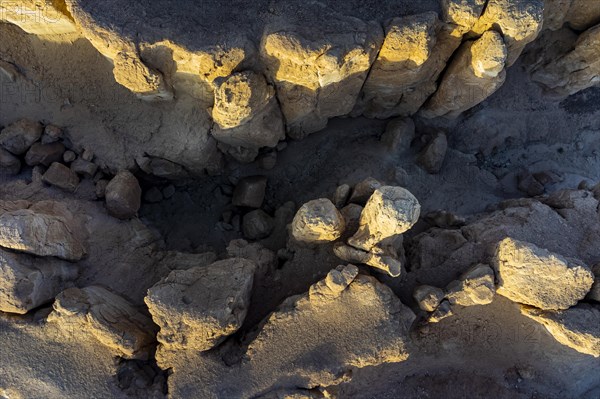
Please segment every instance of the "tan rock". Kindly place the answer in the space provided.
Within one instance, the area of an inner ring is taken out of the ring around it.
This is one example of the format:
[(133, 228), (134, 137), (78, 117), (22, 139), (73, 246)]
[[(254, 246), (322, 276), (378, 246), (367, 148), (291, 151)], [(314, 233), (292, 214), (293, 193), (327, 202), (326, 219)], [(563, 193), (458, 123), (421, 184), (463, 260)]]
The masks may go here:
[(495, 293), (494, 272), (488, 265), (478, 264), (470, 269), (461, 276), (459, 280), (452, 281), (446, 288), (446, 297), (451, 305), (471, 306), (478, 305), (485, 305), (491, 303)]
[(566, 17), (573, 2), (573, 0), (544, 0), (543, 28), (544, 30), (547, 29), (554, 31), (562, 28)]
[(521, 313), (543, 325), (552, 336), (559, 342), (564, 345), (574, 349), (579, 352), (593, 356), (597, 358), (600, 357), (600, 309), (588, 305), (582, 304), (563, 311), (546, 311), (524, 306), (521, 309)]
[(517, 302), (546, 310), (566, 309), (574, 305), (586, 296), (595, 280), (593, 274), (589, 268), (579, 260), (565, 258), (529, 243), (506, 238), (498, 244), (493, 266), (495, 269), (498, 282), (497, 293)]
[(413, 293), (413, 298), (417, 301), (419, 308), (425, 311), (429, 312), (433, 312), (439, 305), (444, 298), (444, 293), (442, 289), (435, 287), (427, 285), (422, 285), (417, 287), (416, 287)]
[(361, 214), (360, 225), (359, 229), (355, 235), (348, 240), (348, 244), (356, 248), (364, 250), (368, 252), (378, 243), (387, 238), (403, 233), (408, 230), (417, 222), (420, 212), (420, 205), (417, 199), (407, 190), (401, 187), (383, 186), (376, 190), (368, 201)]
[[(305, 20), (294, 22), (283, 22), (270, 24), (265, 27), (260, 48), (260, 56), (266, 67), (267, 76), (277, 86), (277, 93), (287, 124), (288, 134), (296, 139), (324, 128), (329, 118), (348, 114), (352, 111), (361, 88), (383, 40), (380, 25), (373, 21), (367, 23), (359, 19), (340, 15), (320, 6), (315, 12), (310, 24)], [(335, 35), (328, 34), (335, 31)]]
[(74, 33), (77, 31), (75, 24), (59, 1), (45, 0), (21, 0), (17, 1), (3, 2), (0, 14), (0, 21), (14, 24), (29, 34), (44, 36), (50, 36)]
[(292, 235), (296, 240), (308, 243), (322, 243), (337, 240), (343, 234), (345, 227), (345, 220), (341, 214), (329, 199), (322, 198), (307, 202), (298, 210), (292, 222)]
[(77, 267), (69, 263), (53, 259), (42, 259), (24, 254), (17, 254), (0, 249), (0, 311), (11, 313), (25, 314), (30, 310), (52, 301), (56, 295), (69, 286), (77, 276)]
[(48, 318), (49, 322), (58, 324), (60, 328), (71, 332), (80, 338), (82, 334), (87, 334), (114, 351), (116, 355), (130, 359), (147, 359), (154, 339), (155, 326), (152, 324), (152, 320), (138, 311), (132, 304), (120, 296), (115, 294), (100, 286), (90, 286), (82, 289), (76, 288), (70, 288), (64, 291), (57, 296), (53, 306), (53, 311)]
[(113, 72), (116, 82), (127, 88), (138, 96), (142, 100), (173, 100), (173, 92), (167, 85), (164, 78), (161, 73), (148, 67), (139, 57), (135, 52), (119, 52), (113, 60), (114, 66)]
[(381, 251), (377, 252), (373, 251), (369, 252), (358, 249), (340, 242), (335, 244), (333, 249), (336, 256), (346, 262), (359, 263), (365, 264), (385, 272), (392, 277), (398, 277), (402, 272), (402, 262), (393, 254)]
[(253, 283), (256, 266), (254, 262), (239, 257), (216, 262), (209, 266), (195, 267), (185, 270), (175, 270), (148, 290), (148, 294), (145, 300), (154, 321), (160, 328), (157, 338), (165, 350), (191, 350), (206, 351), (217, 345), (241, 326), (246, 315)]
[(442, 18), (444, 22), (455, 26), (458, 33), (462, 35), (470, 31), (477, 22), (481, 15), (488, 0), (441, 0), (440, 4), (442, 9)]
[(458, 50), (443, 76), (439, 88), (425, 106), (422, 115), (429, 118), (443, 116), (452, 118), (480, 103), (501, 87), (505, 80), (506, 74), (504, 67), (507, 56), (507, 48), (500, 34), (493, 31), (487, 31), (477, 40), (464, 43)]

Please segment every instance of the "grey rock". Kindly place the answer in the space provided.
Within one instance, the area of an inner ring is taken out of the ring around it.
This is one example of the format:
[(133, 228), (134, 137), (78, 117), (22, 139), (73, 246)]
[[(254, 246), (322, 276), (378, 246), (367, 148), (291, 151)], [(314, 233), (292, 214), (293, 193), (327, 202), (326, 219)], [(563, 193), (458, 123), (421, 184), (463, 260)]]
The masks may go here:
[(84, 160), (83, 158), (80, 158), (71, 163), (71, 169), (79, 175), (81, 175), (88, 178), (92, 178), (96, 173), (98, 169), (97, 165), (89, 161)]
[(129, 219), (136, 215), (141, 205), (141, 199), (142, 191), (138, 181), (132, 173), (128, 171), (121, 171), (107, 184), (105, 194), (106, 206), (109, 213), (113, 216), (120, 219)]
[(21, 161), (16, 157), (9, 152), (4, 149), (0, 147), (0, 175), (15, 175), (19, 173), (21, 169)]
[(245, 237), (252, 240), (261, 239), (269, 236), (274, 227), (274, 222), (273, 218), (261, 209), (258, 209), (245, 214), (242, 221), (242, 230)]
[(57, 162), (53, 162), (43, 176), (42, 179), (45, 183), (55, 186), (62, 189), (66, 191), (75, 192), (79, 184), (79, 179), (76, 173), (66, 166)]
[(21, 119), (3, 129), (0, 133), (0, 145), (13, 154), (17, 155), (21, 155), (27, 152), (31, 145), (40, 139), (43, 132), (43, 126), (38, 122), (31, 121), (26, 119)]

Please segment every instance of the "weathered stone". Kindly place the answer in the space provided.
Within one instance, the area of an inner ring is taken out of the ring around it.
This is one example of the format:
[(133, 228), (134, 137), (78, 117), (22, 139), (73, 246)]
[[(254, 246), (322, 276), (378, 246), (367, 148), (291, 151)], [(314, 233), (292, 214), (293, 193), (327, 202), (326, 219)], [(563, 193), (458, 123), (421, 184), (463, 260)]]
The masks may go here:
[(416, 287), (413, 293), (413, 297), (417, 303), (420, 309), (429, 312), (433, 312), (439, 305), (444, 298), (444, 293), (442, 289), (435, 287), (427, 285), (423, 285)]
[(77, 155), (72, 151), (68, 150), (64, 152), (63, 157), (63, 161), (66, 163), (70, 163), (76, 160), (77, 159)]
[(274, 222), (273, 218), (261, 209), (257, 209), (244, 215), (242, 223), (242, 230), (245, 237), (252, 240), (261, 239), (269, 236), (274, 227)]
[(517, 302), (546, 310), (566, 309), (574, 305), (588, 293), (594, 281), (594, 276), (590, 269), (579, 260), (565, 258), (529, 243), (506, 238), (498, 244), (494, 261), (494, 266), (498, 282), (497, 293)]
[(0, 14), (0, 21), (7, 22), (17, 25), (27, 33), (41, 36), (48, 35), (57, 35), (77, 32), (77, 28), (72, 19), (68, 17), (64, 14), (60, 3), (50, 0), (39, 0), (37, 1), (19, 1), (9, 2), (2, 4), (2, 11)]
[(349, 198), (351, 190), (350, 186), (347, 184), (343, 184), (337, 187), (333, 197), (333, 202), (335, 206), (339, 209), (343, 208), (346, 204)]
[(430, 118), (442, 116), (450, 118), (454, 118), (483, 101), (501, 87), (506, 77), (505, 65), (507, 54), (507, 49), (501, 35), (494, 31), (486, 31), (478, 40), (465, 42), (457, 51), (442, 78), (439, 88), (428, 101), (422, 113), (425, 117)]
[(21, 155), (27, 152), (30, 147), (37, 141), (39, 140), (43, 132), (43, 126), (38, 122), (31, 121), (26, 119), (21, 119), (5, 127), (0, 133), (0, 145), (13, 154), (17, 155)]
[(494, 297), (495, 292), (494, 277), (494, 272), (488, 265), (480, 264), (473, 267), (463, 274), (459, 280), (452, 281), (446, 288), (446, 297), (451, 305), (471, 306), (476, 305), (485, 305), (491, 303)]
[(113, 72), (116, 82), (133, 92), (139, 98), (146, 101), (163, 100), (173, 100), (173, 95), (172, 89), (167, 85), (163, 76), (161, 73), (148, 67), (139, 57), (134, 51), (121, 51), (112, 59), (114, 67)]
[(79, 158), (73, 162), (70, 166), (73, 171), (78, 174), (88, 178), (92, 178), (96, 173), (99, 167), (94, 163), (87, 161), (82, 158)]
[(56, 126), (52, 125), (46, 125), (44, 129), (44, 132), (41, 139), (42, 144), (48, 144), (56, 142), (62, 139), (63, 137), (63, 133), (62, 129)]
[[(270, 24), (265, 27), (260, 48), (260, 54), (270, 80), (276, 85), (278, 98), (287, 123), (288, 134), (295, 139), (325, 128), (328, 118), (349, 114), (352, 110), (367, 75), (380, 47), (383, 38), (380, 25), (373, 21), (365, 22), (356, 18), (341, 15), (315, 4), (314, 14), (309, 23), (304, 19), (297, 22), (283, 22)], [(335, 31), (335, 35), (328, 34)]]
[(574, 0), (544, 0), (543, 28), (544, 30), (548, 29), (554, 31), (561, 29), (565, 23), (565, 19), (573, 1)]
[(240, 179), (233, 192), (232, 203), (235, 206), (241, 206), (255, 208), (260, 208), (264, 199), (267, 182), (267, 176), (251, 176)]
[(565, 17), (565, 22), (567, 22), (571, 28), (579, 31), (583, 31), (592, 27), (600, 23), (600, 3), (596, 1), (584, 0), (572, 0), (568, 11)]
[(167, 350), (193, 350), (206, 351), (217, 345), (240, 327), (246, 315), (253, 283), (253, 278), (256, 266), (252, 261), (240, 258), (233, 258), (216, 262), (209, 266), (174, 271), (148, 290), (148, 295), (145, 300), (154, 321), (160, 328), (157, 339)]
[(53, 259), (42, 259), (24, 254), (17, 254), (0, 249), (0, 311), (12, 313), (25, 314), (30, 310), (52, 301), (56, 295), (69, 286), (70, 282), (77, 277), (77, 267), (69, 263)]
[(407, 190), (401, 187), (383, 186), (376, 190), (368, 201), (361, 214), (360, 225), (359, 229), (355, 235), (348, 240), (348, 244), (357, 248), (369, 251), (378, 243), (387, 238), (403, 233), (408, 230), (417, 222), (420, 212), (420, 205), (417, 199)]
[(386, 125), (385, 131), (381, 138), (382, 142), (391, 153), (403, 153), (409, 150), (415, 135), (415, 126), (413, 120), (410, 118), (395, 118)]
[(0, 175), (15, 175), (19, 173), (21, 169), (21, 161), (16, 157), (4, 149), (0, 147)]
[(310, 201), (301, 206), (296, 214), (292, 222), (292, 235), (296, 240), (309, 243), (322, 243), (330, 241), (334, 241), (341, 237), (345, 228), (345, 221), (341, 214), (329, 199), (322, 198)]
[(141, 205), (141, 197), (142, 191), (138, 181), (132, 173), (126, 170), (120, 172), (107, 184), (105, 192), (106, 207), (109, 213), (113, 216), (120, 219), (129, 219), (136, 215)]
[(485, 32), (491, 29), (496, 29), (502, 34), (506, 48), (507, 53), (506, 58), (506, 67), (511, 66), (516, 61), (527, 44), (535, 40), (542, 28), (544, 9), (544, 0), (488, 0), (484, 13), (473, 28), (474, 32), (481, 35)]
[(522, 314), (542, 324), (555, 339), (562, 344), (576, 350), (576, 351), (596, 357), (600, 357), (600, 309), (589, 305), (582, 304), (563, 311), (546, 311), (524, 306), (521, 309)]
[(419, 155), (417, 161), (421, 167), (431, 174), (436, 174), (440, 172), (445, 158), (448, 146), (446, 135), (441, 132), (436, 134)]
[(51, 144), (34, 143), (25, 155), (25, 162), (30, 166), (40, 165), (48, 166), (55, 162), (59, 162), (62, 158), (65, 148), (63, 144), (58, 142), (50, 143)]
[(435, 310), (435, 311), (431, 313), (427, 320), (431, 323), (437, 323), (444, 319), (454, 315), (454, 313), (450, 304), (448, 300), (443, 300)]
[(210, 132), (217, 140), (231, 146), (257, 150), (262, 147), (275, 147), (279, 140), (285, 139), (285, 129), (282, 115), (275, 96), (275, 91), (272, 86), (268, 85), (263, 76), (252, 72), (243, 72), (232, 75), (223, 81), (215, 90), (215, 103), (211, 113), (215, 124)]
[(458, 33), (462, 35), (470, 31), (477, 22), (481, 15), (488, 0), (441, 0), (440, 3), (442, 10), (442, 19), (447, 23), (455, 26)]
[(61, 328), (69, 331), (77, 335), (88, 334), (114, 351), (116, 355), (129, 359), (148, 359), (154, 339), (155, 328), (150, 318), (142, 314), (130, 303), (122, 297), (111, 292), (101, 286), (89, 286), (84, 288), (70, 288), (64, 291), (57, 296), (53, 306), (53, 311), (48, 318), (49, 322), (58, 324)]
[(364, 206), (375, 191), (377, 189), (383, 186), (383, 184), (377, 180), (371, 177), (369, 177), (353, 186), (352, 193), (348, 201), (351, 203), (360, 204), (358, 205)]
[(26, 209), (18, 209), (0, 214), (0, 246), (6, 248), (39, 256), (52, 256), (71, 261), (78, 261), (85, 256), (84, 238), (82, 228), (74, 221), (73, 216), (63, 204), (52, 201), (42, 201)]
[(76, 173), (66, 166), (60, 163), (54, 161), (50, 166), (44, 174), (42, 178), (43, 182), (57, 187), (66, 191), (75, 192), (79, 184), (79, 179)]

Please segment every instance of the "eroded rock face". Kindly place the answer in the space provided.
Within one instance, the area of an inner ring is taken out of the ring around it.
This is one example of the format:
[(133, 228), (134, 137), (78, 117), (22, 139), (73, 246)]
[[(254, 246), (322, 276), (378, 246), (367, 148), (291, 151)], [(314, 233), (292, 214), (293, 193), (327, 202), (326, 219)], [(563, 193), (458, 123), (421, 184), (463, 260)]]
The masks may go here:
[(292, 235), (296, 240), (309, 243), (321, 243), (335, 240), (341, 237), (345, 228), (345, 219), (329, 199), (322, 198), (322, 199), (313, 200), (306, 203), (298, 210), (292, 222)]
[(109, 213), (113, 216), (120, 219), (128, 219), (135, 216), (141, 205), (141, 200), (142, 190), (135, 176), (130, 171), (120, 171), (107, 185), (105, 191), (106, 206)]
[(240, 258), (232, 258), (216, 262), (208, 266), (173, 271), (165, 278), (149, 289), (145, 300), (154, 321), (160, 328), (157, 338), (165, 350), (191, 350), (206, 351), (217, 345), (240, 327), (246, 315), (254, 279), (255, 263), (249, 260)]
[(112, 350), (119, 356), (131, 359), (147, 359), (151, 348), (149, 347), (154, 340), (155, 327), (150, 318), (142, 314), (130, 303), (120, 296), (115, 294), (100, 286), (91, 286), (80, 289), (76, 288), (71, 288), (64, 291), (57, 296), (52, 311), (47, 321), (56, 323), (63, 329), (67, 330), (79, 336), (83, 333), (88, 334)]
[(582, 304), (563, 311), (545, 311), (529, 307), (522, 307), (521, 312), (526, 316), (534, 320), (543, 325), (552, 336), (560, 343), (574, 349), (579, 352), (597, 357), (600, 357), (600, 310), (590, 305)]
[(504, 68), (507, 57), (507, 48), (500, 34), (493, 31), (488, 31), (475, 41), (464, 43), (458, 50), (443, 77), (439, 88), (430, 100), (426, 104), (422, 114), (428, 118), (440, 116), (455, 117), (483, 101), (501, 87), (505, 80), (506, 74)]
[(11, 313), (25, 314), (30, 310), (52, 301), (56, 295), (69, 286), (77, 276), (77, 267), (67, 262), (51, 259), (42, 259), (24, 254), (17, 254), (0, 249), (0, 311)]
[[(315, 4), (315, 21), (283, 22), (270, 24), (265, 27), (260, 48), (260, 56), (266, 68), (266, 74), (277, 88), (277, 93), (287, 124), (288, 134), (294, 138), (300, 138), (324, 128), (329, 118), (349, 114), (352, 110), (371, 65), (375, 59), (383, 38), (379, 24), (373, 21), (368, 22), (334, 13)], [(336, 32), (329, 36), (328, 32)]]
[(537, 307), (544, 310), (568, 309), (586, 296), (594, 281), (594, 276), (590, 269), (580, 261), (563, 257), (529, 243), (506, 238), (498, 244), (494, 265), (498, 281), (497, 292), (502, 295), (516, 302)]
[(6, 248), (39, 256), (52, 256), (71, 261), (77, 261), (83, 258), (86, 253), (84, 244), (85, 240), (83, 228), (75, 220), (64, 204), (52, 201), (42, 201), (28, 208), (17, 209), (0, 213), (0, 247)]

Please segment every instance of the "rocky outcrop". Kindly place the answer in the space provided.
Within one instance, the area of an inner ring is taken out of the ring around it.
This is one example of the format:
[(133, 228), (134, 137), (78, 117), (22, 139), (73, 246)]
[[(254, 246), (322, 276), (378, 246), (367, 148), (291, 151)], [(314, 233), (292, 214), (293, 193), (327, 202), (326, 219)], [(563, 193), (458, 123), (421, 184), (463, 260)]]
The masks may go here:
[(80, 339), (87, 339), (86, 335), (95, 339), (109, 348), (117, 355), (129, 359), (147, 359), (151, 349), (150, 345), (154, 342), (154, 332), (155, 328), (150, 318), (142, 314), (131, 304), (123, 298), (99, 286), (90, 286), (82, 289), (72, 288), (66, 290), (56, 297), (53, 307), (53, 311), (48, 318), (49, 322), (58, 324), (60, 328), (75, 334)]
[(322, 198), (310, 201), (301, 206), (292, 221), (291, 230), (292, 235), (296, 240), (308, 243), (322, 243), (336, 240), (341, 237), (345, 229), (345, 222), (344, 218), (329, 199)]

